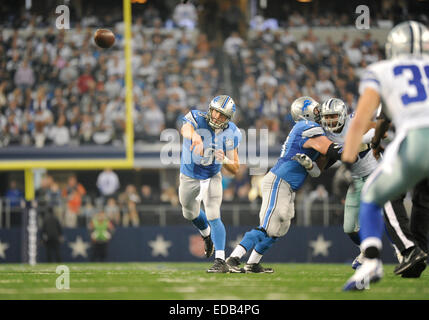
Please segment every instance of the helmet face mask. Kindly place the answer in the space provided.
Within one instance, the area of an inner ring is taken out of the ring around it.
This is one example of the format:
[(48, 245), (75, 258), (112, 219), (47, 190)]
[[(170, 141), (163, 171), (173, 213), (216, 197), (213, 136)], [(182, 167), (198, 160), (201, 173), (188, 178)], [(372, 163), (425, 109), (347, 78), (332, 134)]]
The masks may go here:
[(310, 97), (306, 96), (295, 99), (291, 106), (291, 114), (294, 121), (297, 122), (301, 120), (306, 120), (315, 122), (320, 124), (320, 105), (317, 101)]
[(347, 115), (347, 107), (344, 102), (340, 99), (335, 98), (331, 98), (326, 101), (322, 104), (321, 111), (321, 124), (324, 130), (331, 132), (340, 132), (342, 129), (345, 123)]
[(406, 21), (395, 26), (388, 34), (385, 49), (386, 58), (389, 59), (397, 57), (397, 56), (406, 54), (411, 55), (420, 55), (425, 53), (429, 54), (429, 29), (421, 23), (414, 21)]
[(228, 122), (232, 119), (235, 113), (236, 106), (232, 98), (226, 95), (221, 95), (216, 97), (210, 102), (206, 117), (209, 125), (213, 130), (224, 129), (228, 126)]

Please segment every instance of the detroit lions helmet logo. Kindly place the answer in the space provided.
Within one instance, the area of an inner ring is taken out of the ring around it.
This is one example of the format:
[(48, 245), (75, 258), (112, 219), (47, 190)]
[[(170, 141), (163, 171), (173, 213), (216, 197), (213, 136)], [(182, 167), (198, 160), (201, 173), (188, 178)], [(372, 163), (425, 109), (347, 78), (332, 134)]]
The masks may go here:
[(303, 105), (302, 110), (303, 112), (307, 110), (309, 105), (312, 103), (311, 100), (306, 99), (306, 101), (305, 99)]

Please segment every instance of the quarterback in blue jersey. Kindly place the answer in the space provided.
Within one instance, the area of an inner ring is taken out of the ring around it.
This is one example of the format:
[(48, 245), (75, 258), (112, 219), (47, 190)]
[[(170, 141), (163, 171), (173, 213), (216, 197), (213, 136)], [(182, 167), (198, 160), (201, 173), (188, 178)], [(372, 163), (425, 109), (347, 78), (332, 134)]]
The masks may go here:
[[(220, 208), (222, 200), (222, 181), (221, 170), (222, 166), (232, 174), (236, 174), (239, 169), (238, 147), (242, 137), (241, 132), (231, 120), (236, 110), (236, 106), (232, 98), (226, 95), (221, 95), (215, 97), (210, 103), (207, 112), (192, 110), (183, 117), (184, 123), (180, 131), (183, 137), (180, 172), (179, 199), (182, 206), (183, 216), (197, 227), (204, 240), (206, 257), (210, 257), (215, 250), (215, 260), (213, 266), (206, 271), (212, 273), (227, 273), (229, 269), (225, 261), (225, 252), (226, 232), (220, 216)], [(205, 211), (200, 209), (201, 200), (203, 201)]]
[[(295, 213), (294, 205), (295, 193), (302, 185), (309, 174), (314, 177), (320, 175), (320, 168), (327, 160), (319, 156), (322, 154), (334, 159), (340, 159), (339, 145), (331, 142), (326, 136), (320, 124), (320, 104), (310, 97), (300, 97), (294, 101), (291, 107), (291, 114), (296, 123), (292, 129), (283, 145), (280, 156), (276, 164), (265, 176), (262, 183), (262, 205), (259, 213), (260, 223), (259, 227), (247, 232), (226, 261), (231, 272), (266, 273), (274, 272), (271, 268), (264, 268), (260, 263), (262, 256), (273, 244), (280, 237), (287, 233)], [(240, 260), (252, 247), (253, 249), (244, 268), (240, 268)], [(313, 161), (318, 161), (318, 165)]]

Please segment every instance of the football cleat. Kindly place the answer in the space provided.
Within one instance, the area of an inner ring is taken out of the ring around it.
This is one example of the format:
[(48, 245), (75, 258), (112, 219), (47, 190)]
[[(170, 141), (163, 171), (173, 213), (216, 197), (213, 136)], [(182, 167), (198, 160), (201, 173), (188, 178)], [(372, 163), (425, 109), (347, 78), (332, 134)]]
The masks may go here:
[(361, 266), (363, 261), (364, 257), (363, 253), (361, 252), (354, 260), (352, 263), (352, 269), (356, 270), (357, 269)]
[(427, 259), (428, 255), (417, 246), (408, 254), (408, 255), (404, 256), (402, 261), (396, 268), (395, 266), (394, 273), (397, 275), (399, 275), (414, 267), (414, 266), (422, 261), (424, 261)]
[(422, 272), (425, 270), (426, 266), (426, 262), (427, 261), (423, 260), (415, 264), (410, 268), (403, 272), (401, 275), (402, 278), (419, 278)]
[(244, 268), (245, 272), (248, 273), (272, 273), (275, 271), (271, 268), (265, 268), (259, 263), (255, 263), (251, 264), (247, 263)]
[(357, 269), (355, 273), (346, 283), (343, 288), (344, 291), (360, 290), (369, 289), (369, 284), (378, 282), (383, 276), (383, 269), (381, 260), (377, 259), (370, 259), (364, 258), (362, 265)]
[(231, 256), (226, 259), (226, 264), (228, 265), (230, 273), (245, 273), (245, 272), (244, 268), (241, 268), (240, 265), (240, 259), (237, 257), (233, 257)]
[(208, 258), (213, 255), (214, 251), (214, 246), (210, 235), (207, 235), (209, 236), (203, 237), (205, 248), (205, 254), (206, 258)]
[(216, 258), (212, 267), (210, 267), (207, 271), (207, 273), (227, 273), (229, 272), (229, 268), (228, 266), (224, 260), (219, 258)]

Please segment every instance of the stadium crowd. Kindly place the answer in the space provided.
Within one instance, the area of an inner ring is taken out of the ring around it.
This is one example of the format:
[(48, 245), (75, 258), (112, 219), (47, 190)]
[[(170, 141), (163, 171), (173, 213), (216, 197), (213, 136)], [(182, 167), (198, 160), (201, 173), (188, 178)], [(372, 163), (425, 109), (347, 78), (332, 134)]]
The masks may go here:
[[(346, 33), (340, 42), (319, 40), (310, 28), (303, 38), (297, 39), (286, 29), (271, 28), (264, 31), (257, 26), (253, 28), (257, 36), (242, 37), (236, 30), (228, 35), (220, 46), (209, 40), (206, 34), (181, 23), (177, 16), (171, 28), (161, 20), (155, 9), (135, 20), (133, 27), (133, 58), (135, 139), (148, 142), (159, 141), (160, 132), (165, 128), (177, 128), (181, 118), (192, 106), (205, 111), (213, 95), (230, 88), (239, 106), (236, 122), (240, 128), (269, 128), (271, 135), (270, 144), (280, 143), (287, 135), (292, 124), (289, 118), (289, 104), (300, 95), (310, 95), (321, 101), (331, 96), (343, 97), (349, 106), (353, 106), (356, 98), (359, 73), (367, 64), (379, 60), (382, 54), (380, 44), (372, 39), (369, 33), (362, 39), (350, 41)], [(59, 31), (51, 27), (39, 28), (32, 15), (26, 25), (7, 33), (5, 28), (0, 34), (0, 144), (29, 146), (101, 144), (122, 143), (124, 128), (124, 65), (122, 23), (115, 23), (116, 44), (112, 49), (104, 50), (96, 47), (92, 39), (94, 29), (86, 19), (76, 23), (72, 29)], [(296, 12), (289, 17), (289, 26), (297, 23), (302, 17)]]
[[(354, 24), (353, 18), (343, 14), (334, 15), (305, 14), (286, 8), (285, 20), (265, 19), (257, 15), (247, 26), (251, 32), (242, 32), (238, 22), (243, 15), (235, 1), (227, 7), (217, 7), (214, 1), (204, 1), (205, 10), (197, 11), (191, 3), (177, 5), (167, 17), (154, 6), (150, 6), (133, 20), (132, 33), (133, 56), (132, 60), (135, 140), (148, 143), (158, 141), (163, 128), (178, 128), (181, 124), (181, 118), (191, 107), (206, 111), (209, 102), (216, 94), (227, 92), (235, 99), (239, 107), (234, 122), (241, 128), (269, 128), (269, 145), (277, 145), (283, 142), (293, 124), (290, 115), (290, 103), (298, 97), (306, 94), (320, 101), (333, 96), (342, 98), (352, 110), (357, 98), (357, 86), (361, 72), (369, 64), (382, 58), (383, 48), (368, 32), (360, 39), (351, 40), (345, 33), (340, 41), (315, 37), (312, 27), (349, 26)], [(123, 27), (121, 11), (109, 15), (88, 14), (73, 22), (71, 30), (56, 30), (53, 21), (25, 12), (17, 17), (8, 16), (1, 20), (0, 31), (0, 146), (24, 146), (114, 144), (123, 144), (125, 98), (124, 80)], [(166, 202), (178, 206), (177, 191), (173, 188), (153, 192), (150, 185), (137, 186), (130, 184), (107, 196), (100, 195), (106, 215), (117, 225), (131, 226), (140, 224), (139, 213), (136, 205), (144, 199), (151, 203)], [(62, 223), (73, 228), (92, 214), (101, 204), (86, 194), (86, 188), (72, 176), (62, 189), (50, 176), (46, 176), (37, 194), (38, 198), (59, 208), (59, 202), (67, 202)], [(242, 201), (251, 203), (255, 198), (255, 183), (244, 170), (234, 178), (224, 177), (224, 202)], [(92, 39), (94, 31), (99, 25), (110, 26), (116, 36), (116, 43), (110, 50), (97, 48)], [(395, 8), (388, 8), (371, 23), (378, 25), (394, 20)], [(305, 36), (297, 38), (289, 30), (294, 27), (306, 28)], [(213, 24), (201, 23), (209, 18), (208, 13), (216, 18)]]

